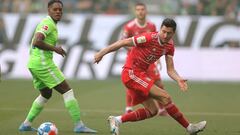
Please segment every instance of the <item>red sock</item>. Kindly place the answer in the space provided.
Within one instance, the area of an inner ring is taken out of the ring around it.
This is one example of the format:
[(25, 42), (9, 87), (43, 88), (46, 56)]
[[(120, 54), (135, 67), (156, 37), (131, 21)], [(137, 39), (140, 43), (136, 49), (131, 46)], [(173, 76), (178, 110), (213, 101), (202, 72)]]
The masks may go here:
[(138, 121), (153, 117), (154, 116), (148, 109), (144, 108), (141, 108), (137, 110), (129, 113), (125, 114), (122, 115), (121, 119), (123, 123), (125, 122), (132, 121), (130, 122), (137, 121)]
[(175, 105), (176, 104), (173, 104), (172, 102), (168, 104), (165, 106), (165, 108), (169, 115), (173, 118), (185, 128), (187, 128), (189, 124), (189, 122), (185, 119), (183, 115)]

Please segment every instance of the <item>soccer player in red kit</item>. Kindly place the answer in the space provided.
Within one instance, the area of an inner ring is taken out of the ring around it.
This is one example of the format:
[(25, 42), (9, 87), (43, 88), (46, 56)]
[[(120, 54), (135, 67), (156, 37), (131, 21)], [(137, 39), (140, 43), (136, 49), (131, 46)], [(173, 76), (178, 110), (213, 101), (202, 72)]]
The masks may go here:
[[(156, 32), (156, 28), (155, 24), (151, 22), (146, 19), (147, 12), (146, 5), (143, 3), (137, 3), (135, 6), (135, 14), (136, 18), (130, 21), (126, 24), (124, 26), (122, 37), (122, 39), (124, 39), (132, 37), (138, 35), (142, 33), (149, 32)], [(159, 87), (163, 88), (163, 84), (161, 80), (159, 71), (157, 67), (158, 62), (160, 65), (160, 58), (158, 61), (150, 65), (147, 71), (148, 76), (154, 80), (155, 80), (154, 83)], [(134, 104), (132, 98), (130, 94), (127, 89), (126, 96), (126, 105), (125, 112), (127, 113), (133, 111), (133, 108)], [(159, 115), (163, 115), (163, 116), (167, 115), (167, 113), (161, 104), (158, 104), (159, 108)], [(127, 54), (129, 54), (131, 47), (126, 47), (126, 48), (128, 52)]]
[(188, 87), (186, 80), (181, 77), (177, 72), (174, 67), (174, 60), (173, 62), (174, 50), (175, 50), (174, 45), (172, 38), (174, 36), (177, 25), (173, 19), (165, 18), (162, 23), (159, 32), (151, 32), (138, 35), (131, 38), (120, 40), (104, 48), (98, 52), (94, 56), (94, 62), (98, 63), (102, 60), (103, 56), (109, 53), (117, 50), (123, 47), (132, 47), (131, 51), (123, 68), (121, 76), (123, 84), (127, 87), (135, 103), (142, 104), (144, 108), (140, 108), (132, 112), (128, 113), (118, 116), (109, 116), (108, 120), (110, 125), (110, 130), (113, 135), (119, 135), (119, 125), (128, 122), (133, 122), (142, 120), (153, 117), (158, 113), (158, 109), (154, 101), (160, 102), (165, 108), (169, 115), (174, 119), (191, 135), (195, 135), (204, 129), (206, 125), (206, 121), (202, 121), (198, 123), (192, 124), (185, 118), (183, 114), (177, 107), (173, 102), (170, 96), (166, 90), (155, 85), (154, 80), (150, 78), (147, 74), (146, 70), (148, 69), (149, 65), (157, 61), (161, 56), (165, 55), (166, 66), (168, 75), (174, 80), (176, 81), (182, 91), (187, 91)]

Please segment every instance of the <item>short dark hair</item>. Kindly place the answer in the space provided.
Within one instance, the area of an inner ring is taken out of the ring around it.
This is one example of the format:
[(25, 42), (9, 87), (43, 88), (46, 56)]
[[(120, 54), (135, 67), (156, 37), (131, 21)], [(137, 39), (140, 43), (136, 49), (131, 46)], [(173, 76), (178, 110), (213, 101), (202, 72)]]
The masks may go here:
[(138, 6), (142, 6), (146, 7), (146, 5), (145, 4), (141, 2), (137, 2), (135, 5), (135, 7)]
[(61, 0), (50, 0), (48, 3), (48, 9), (52, 4), (56, 3), (60, 3), (63, 7), (63, 4)]
[(161, 26), (161, 27), (164, 26), (173, 28), (174, 33), (175, 32), (177, 25), (175, 21), (171, 18), (165, 18), (162, 23)]

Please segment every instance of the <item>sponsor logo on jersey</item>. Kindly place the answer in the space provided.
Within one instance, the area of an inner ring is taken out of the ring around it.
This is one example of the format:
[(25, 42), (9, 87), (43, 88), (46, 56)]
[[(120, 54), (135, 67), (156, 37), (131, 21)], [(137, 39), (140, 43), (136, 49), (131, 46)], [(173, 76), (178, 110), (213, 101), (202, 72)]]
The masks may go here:
[(46, 25), (45, 25), (41, 28), (46, 31), (48, 30), (48, 26)]
[(146, 41), (146, 37), (144, 36), (139, 37), (137, 39), (137, 43), (145, 43)]

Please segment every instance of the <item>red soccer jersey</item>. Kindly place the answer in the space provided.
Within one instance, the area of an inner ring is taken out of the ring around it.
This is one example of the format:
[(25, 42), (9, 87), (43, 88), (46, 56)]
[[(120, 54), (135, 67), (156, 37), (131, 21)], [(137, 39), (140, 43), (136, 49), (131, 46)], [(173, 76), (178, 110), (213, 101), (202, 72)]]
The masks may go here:
[(171, 40), (167, 43), (166, 44), (162, 44), (160, 43), (159, 34), (158, 32), (148, 32), (150, 33), (145, 33), (132, 37), (134, 45), (135, 45), (131, 50), (127, 58), (126, 62), (124, 66), (126, 68), (136, 69), (140, 70), (145, 71), (148, 69), (149, 65), (155, 62), (163, 55), (174, 55), (174, 44), (173, 40)]
[(155, 24), (151, 23), (153, 22), (147, 21), (146, 22), (142, 27), (139, 23), (138, 23), (136, 19), (129, 21), (124, 27), (122, 38), (123, 39), (138, 35), (146, 32), (156, 32), (156, 28)]
[[(122, 39), (124, 39), (135, 36), (141, 34), (148, 32), (156, 32), (156, 28), (155, 24), (149, 21), (146, 21), (146, 22), (143, 26), (138, 23), (137, 20), (138, 19), (134, 19), (130, 21), (125, 25), (124, 24), (123, 36), (122, 34)], [(129, 51), (128, 49), (127, 58), (130, 52), (130, 49)]]

